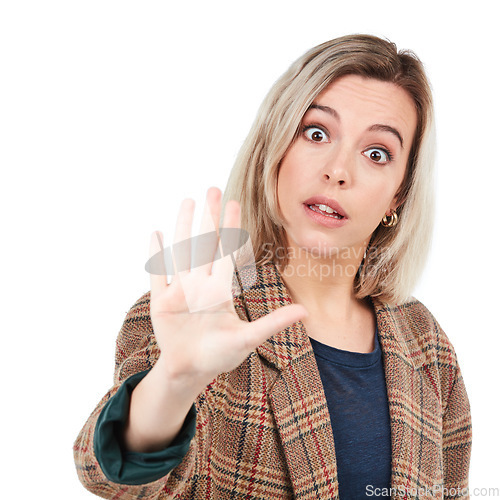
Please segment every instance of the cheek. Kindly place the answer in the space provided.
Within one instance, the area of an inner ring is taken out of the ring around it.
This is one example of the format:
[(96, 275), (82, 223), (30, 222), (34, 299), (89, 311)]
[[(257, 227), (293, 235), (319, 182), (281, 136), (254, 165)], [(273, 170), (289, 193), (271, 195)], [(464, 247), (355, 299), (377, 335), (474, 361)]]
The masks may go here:
[(372, 207), (373, 211), (385, 210), (393, 199), (392, 195), (392, 191), (383, 188), (369, 193), (364, 197), (364, 205), (367, 207)]
[(280, 207), (281, 211), (286, 210), (287, 204), (287, 199), (290, 197), (286, 195), (291, 189), (290, 183), (293, 176), (290, 171), (289, 165), (284, 159), (281, 163), (278, 171), (277, 186), (277, 196), (278, 206)]
[(399, 190), (404, 178), (405, 168), (402, 166), (398, 165), (386, 170), (381, 174), (372, 176), (371, 179), (366, 179), (364, 188), (366, 195), (366, 202), (372, 205), (375, 211), (378, 206), (383, 211), (387, 210), (393, 202), (396, 195)]
[(296, 193), (302, 188), (311, 182), (314, 175), (313, 170), (315, 164), (309, 153), (303, 151), (299, 143), (291, 147), (286, 156), (283, 158), (278, 175), (278, 188), (284, 190), (284, 195)]
[(286, 202), (287, 193), (293, 192), (294, 187), (301, 184), (304, 169), (300, 168), (300, 162), (296, 161), (296, 157), (292, 156), (289, 153), (282, 161), (278, 173), (278, 194), (285, 198), (281, 202)]
[(386, 211), (388, 210), (392, 203), (398, 186), (388, 180), (385, 182), (380, 182), (367, 185), (363, 195), (359, 196), (358, 199), (360, 203), (359, 208), (363, 211), (363, 216), (369, 225), (376, 227), (383, 217)]
[(280, 166), (279, 175), (283, 177), (284, 181), (287, 182), (292, 178), (300, 174), (300, 167), (299, 169), (300, 162), (298, 156), (294, 152), (292, 148), (283, 159)]

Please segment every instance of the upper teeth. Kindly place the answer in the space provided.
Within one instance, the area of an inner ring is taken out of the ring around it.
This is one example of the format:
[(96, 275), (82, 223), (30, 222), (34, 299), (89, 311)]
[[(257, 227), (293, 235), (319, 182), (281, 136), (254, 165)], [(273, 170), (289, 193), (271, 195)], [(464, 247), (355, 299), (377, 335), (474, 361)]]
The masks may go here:
[(315, 206), (316, 206), (321, 210), (331, 214), (332, 213), (338, 213), (335, 211), (330, 207), (326, 205), (322, 204), (315, 204)]

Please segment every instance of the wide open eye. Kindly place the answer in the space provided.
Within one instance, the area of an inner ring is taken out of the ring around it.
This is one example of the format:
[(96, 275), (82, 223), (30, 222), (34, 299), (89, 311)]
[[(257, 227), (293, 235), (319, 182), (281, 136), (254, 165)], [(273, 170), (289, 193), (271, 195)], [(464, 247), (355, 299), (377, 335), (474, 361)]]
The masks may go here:
[(390, 162), (393, 159), (389, 151), (381, 148), (371, 148), (361, 153), (371, 160), (376, 163), (383, 164)]
[(316, 126), (309, 126), (304, 128), (304, 133), (309, 141), (320, 143), (327, 142), (329, 141), (328, 136), (324, 130)]

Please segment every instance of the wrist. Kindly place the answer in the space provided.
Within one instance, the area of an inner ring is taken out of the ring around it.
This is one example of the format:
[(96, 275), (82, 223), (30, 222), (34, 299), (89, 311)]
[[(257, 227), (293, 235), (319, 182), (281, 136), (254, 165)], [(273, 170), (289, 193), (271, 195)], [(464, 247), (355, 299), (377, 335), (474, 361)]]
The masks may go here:
[(174, 396), (181, 399), (187, 399), (192, 403), (194, 400), (214, 378), (209, 376), (192, 371), (188, 371), (180, 372), (173, 369), (168, 360), (160, 354), (159, 358), (148, 375), (151, 381), (155, 380), (155, 386), (164, 391), (170, 397)]

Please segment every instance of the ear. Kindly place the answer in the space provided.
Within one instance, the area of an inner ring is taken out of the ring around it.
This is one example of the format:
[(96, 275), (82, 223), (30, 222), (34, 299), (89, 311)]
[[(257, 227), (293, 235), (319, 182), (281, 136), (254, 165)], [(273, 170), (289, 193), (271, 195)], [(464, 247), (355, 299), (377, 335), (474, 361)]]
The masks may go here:
[(410, 183), (405, 181), (408, 174), (405, 172), (403, 179), (396, 192), (389, 208), (389, 210), (396, 211), (400, 206), (404, 204), (408, 196), (410, 187)]
[(387, 217), (391, 216), (393, 212), (396, 212), (400, 205), (400, 203), (398, 203), (398, 200), (396, 196), (391, 202), (388, 208), (386, 209), (385, 214)]
[(401, 186), (396, 193), (386, 213), (389, 217), (391, 210), (395, 212), (401, 205), (403, 205), (407, 198), (408, 193), (405, 191), (404, 193), (402, 186)]

